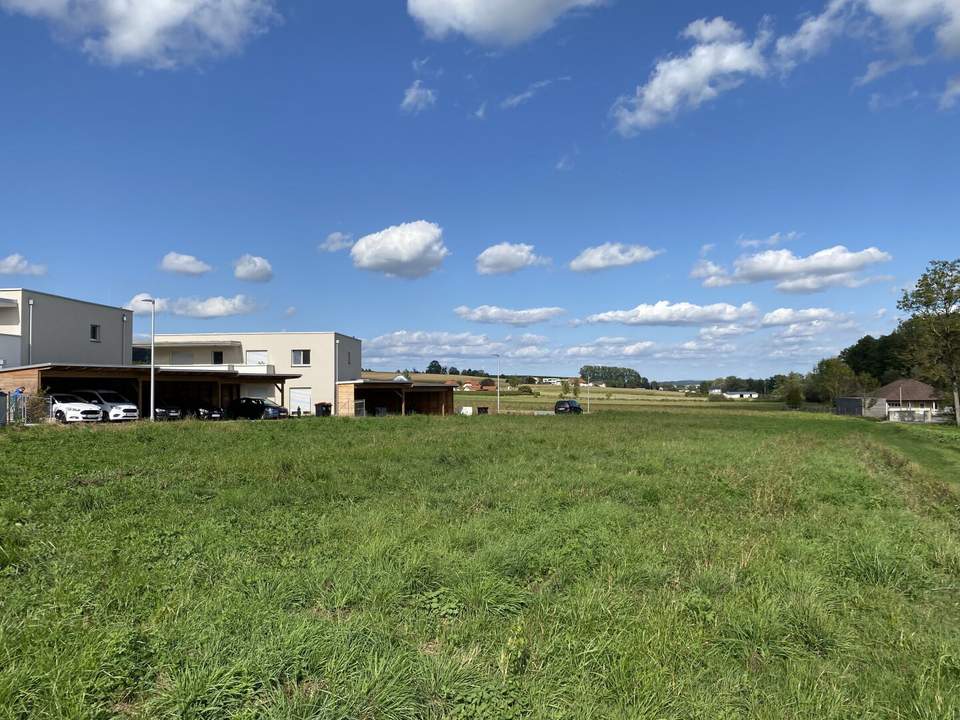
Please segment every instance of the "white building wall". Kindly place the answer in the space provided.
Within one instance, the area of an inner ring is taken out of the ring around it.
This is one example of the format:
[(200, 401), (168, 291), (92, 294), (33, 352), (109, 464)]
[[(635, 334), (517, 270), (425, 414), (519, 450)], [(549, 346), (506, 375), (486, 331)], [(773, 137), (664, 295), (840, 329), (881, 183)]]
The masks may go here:
[[(132, 314), (130, 310), (22, 289), (0, 290), (0, 299), (16, 302), (16, 306), (0, 305), (0, 333), (10, 336), (18, 336), (20, 341), (19, 364), (62, 363), (108, 365), (128, 365), (132, 363)], [(99, 326), (99, 339), (91, 340), (91, 325)], [(31, 333), (31, 306), (32, 310), (32, 338)], [(12, 346), (12, 341), (7, 340), (6, 344)]]
[[(265, 356), (267, 365), (272, 366), (277, 374), (300, 374), (300, 378), (286, 382), (284, 397), (261, 386), (241, 386), (241, 393), (250, 396), (266, 397), (292, 409), (292, 394), (302, 398), (308, 390), (311, 405), (323, 402), (334, 404), (335, 387), (334, 372), (336, 366), (340, 381), (355, 380), (361, 378), (362, 348), (360, 339), (337, 333), (239, 333), (167, 334), (157, 335), (157, 365), (182, 364), (191, 357), (195, 365), (209, 365), (212, 361), (212, 351), (217, 350), (224, 352), (224, 364), (245, 365), (251, 352), (259, 359)], [(293, 365), (293, 350), (310, 350), (310, 365)], [(174, 353), (179, 363), (173, 363)], [(241, 344), (225, 345), (224, 342)]]

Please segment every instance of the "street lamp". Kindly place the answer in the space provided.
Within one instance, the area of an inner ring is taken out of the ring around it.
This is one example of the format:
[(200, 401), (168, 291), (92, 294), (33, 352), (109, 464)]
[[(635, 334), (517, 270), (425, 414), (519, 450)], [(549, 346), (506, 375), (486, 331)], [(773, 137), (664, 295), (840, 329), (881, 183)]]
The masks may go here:
[(497, 376), (497, 414), (500, 415), (500, 396), (501, 374), (501, 354), (496, 354), (495, 356), (498, 362), (497, 369), (498, 369)]
[(150, 365), (150, 421), (155, 422), (155, 327), (156, 305), (156, 300), (152, 298), (147, 298), (142, 301), (151, 304), (151, 342)]

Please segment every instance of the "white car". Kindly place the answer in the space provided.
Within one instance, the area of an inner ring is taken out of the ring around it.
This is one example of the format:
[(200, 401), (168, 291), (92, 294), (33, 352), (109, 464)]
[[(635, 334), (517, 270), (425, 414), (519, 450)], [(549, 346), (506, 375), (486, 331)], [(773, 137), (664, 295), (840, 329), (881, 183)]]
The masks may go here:
[(137, 406), (132, 403), (115, 391), (109, 390), (77, 390), (74, 394), (83, 400), (97, 406), (101, 411), (102, 420), (111, 422), (139, 420), (139, 412)]
[(54, 393), (51, 397), (51, 409), (52, 415), (59, 423), (92, 422), (97, 422), (101, 420), (102, 412), (99, 406), (83, 400), (75, 395), (63, 393)]

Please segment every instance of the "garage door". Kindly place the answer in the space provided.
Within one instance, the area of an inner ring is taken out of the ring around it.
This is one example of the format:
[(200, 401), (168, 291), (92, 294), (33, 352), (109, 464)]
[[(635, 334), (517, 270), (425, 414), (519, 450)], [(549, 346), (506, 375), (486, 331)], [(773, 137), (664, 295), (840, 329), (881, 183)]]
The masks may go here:
[(246, 351), (246, 365), (268, 365), (268, 355), (267, 351)]
[(312, 398), (312, 393), (311, 388), (290, 388), (290, 404), (289, 411), (294, 414), (299, 409), (301, 413), (313, 413)]

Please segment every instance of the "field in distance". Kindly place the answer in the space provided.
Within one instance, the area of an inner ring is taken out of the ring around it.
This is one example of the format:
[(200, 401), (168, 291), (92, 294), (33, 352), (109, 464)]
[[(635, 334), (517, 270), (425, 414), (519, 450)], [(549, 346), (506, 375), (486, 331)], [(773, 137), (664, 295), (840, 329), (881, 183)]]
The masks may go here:
[(0, 718), (421, 718), (819, 718), (956, 718), (960, 712), (960, 433), (948, 427), (899, 427), (829, 416), (756, 412), (703, 405), (698, 409), (654, 408), (571, 417), (301, 419), (277, 423), (178, 423), (121, 427), (7, 429), (0, 437)]

